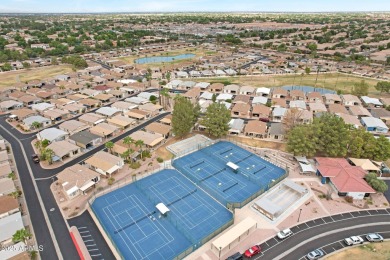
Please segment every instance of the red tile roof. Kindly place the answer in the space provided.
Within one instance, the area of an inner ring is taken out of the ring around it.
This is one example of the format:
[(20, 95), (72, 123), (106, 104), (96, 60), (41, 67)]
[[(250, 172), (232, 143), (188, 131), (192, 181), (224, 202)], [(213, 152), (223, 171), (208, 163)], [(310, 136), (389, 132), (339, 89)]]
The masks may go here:
[(363, 179), (367, 173), (360, 167), (350, 165), (346, 159), (342, 158), (336, 158), (318, 157), (314, 158), (318, 164), (317, 168), (323, 177), (329, 177), (331, 181), (337, 189), (338, 191), (343, 193), (350, 192), (356, 192), (375, 193), (375, 190)]

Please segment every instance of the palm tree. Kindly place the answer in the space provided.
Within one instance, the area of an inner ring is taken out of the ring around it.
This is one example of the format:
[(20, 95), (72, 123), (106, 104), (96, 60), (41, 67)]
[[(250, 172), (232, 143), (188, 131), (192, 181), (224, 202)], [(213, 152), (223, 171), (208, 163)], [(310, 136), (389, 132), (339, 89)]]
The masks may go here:
[(166, 111), (167, 107), (167, 104), (169, 107), (169, 99), (170, 95), (169, 94), (169, 90), (166, 88), (162, 88), (161, 90), (161, 94), (160, 92), (162, 98), (160, 98), (164, 100), (161, 105), (163, 106)]
[(27, 230), (23, 228), (24, 229), (17, 230), (13, 236), (12, 239), (13, 242), (16, 243), (22, 241), (26, 243), (27, 239), (31, 237), (31, 233)]
[(42, 142), (38, 140), (37, 140), (34, 145), (37, 150), (38, 150), (41, 155), (42, 153), (42, 148), (43, 150), (42, 143)]
[(134, 143), (134, 139), (129, 136), (128, 136), (123, 139), (123, 143), (128, 146), (129, 149), (131, 145), (132, 144)]
[(43, 153), (44, 153), (44, 156), (46, 160), (47, 160), (49, 164), (52, 164), (53, 162), (53, 156), (55, 155), (53, 150), (48, 148), (46, 148)]
[(114, 143), (110, 141), (106, 143), (105, 146), (108, 150), (109, 148), (109, 150), (112, 155), (112, 150), (114, 146)]
[(37, 129), (41, 127), (42, 125), (42, 124), (36, 121), (35, 121), (33, 122), (32, 122), (31, 126), (35, 129)]
[(139, 147), (140, 148), (140, 152), (141, 158), (142, 160), (142, 148), (144, 144), (144, 141), (142, 140), (138, 140), (135, 142), (135, 146)]

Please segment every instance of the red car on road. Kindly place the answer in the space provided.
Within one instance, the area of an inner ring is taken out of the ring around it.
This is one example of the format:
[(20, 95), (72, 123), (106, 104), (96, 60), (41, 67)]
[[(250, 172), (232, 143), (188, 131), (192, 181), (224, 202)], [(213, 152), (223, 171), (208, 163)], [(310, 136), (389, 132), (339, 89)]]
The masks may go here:
[(245, 254), (244, 252), (245, 257), (250, 258), (260, 253), (261, 251), (261, 249), (259, 245), (255, 245), (253, 246), (247, 250), (245, 252)]

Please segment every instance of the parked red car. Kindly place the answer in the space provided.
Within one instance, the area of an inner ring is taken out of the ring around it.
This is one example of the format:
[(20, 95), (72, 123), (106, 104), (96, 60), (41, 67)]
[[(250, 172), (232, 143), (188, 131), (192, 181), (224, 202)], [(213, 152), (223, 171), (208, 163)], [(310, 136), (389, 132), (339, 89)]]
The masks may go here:
[(261, 251), (261, 249), (259, 245), (255, 245), (253, 246), (247, 250), (245, 252), (245, 254), (244, 252), (245, 257), (250, 258), (260, 253)]

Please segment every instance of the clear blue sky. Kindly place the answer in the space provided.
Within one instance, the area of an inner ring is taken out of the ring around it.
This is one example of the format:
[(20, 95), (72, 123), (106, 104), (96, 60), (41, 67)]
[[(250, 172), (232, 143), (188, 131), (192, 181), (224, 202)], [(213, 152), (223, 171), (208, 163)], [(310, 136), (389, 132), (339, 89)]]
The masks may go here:
[(390, 0), (0, 0), (0, 12), (160, 12), (197, 11), (249, 11), (306, 12), (345, 11), (390, 11)]

